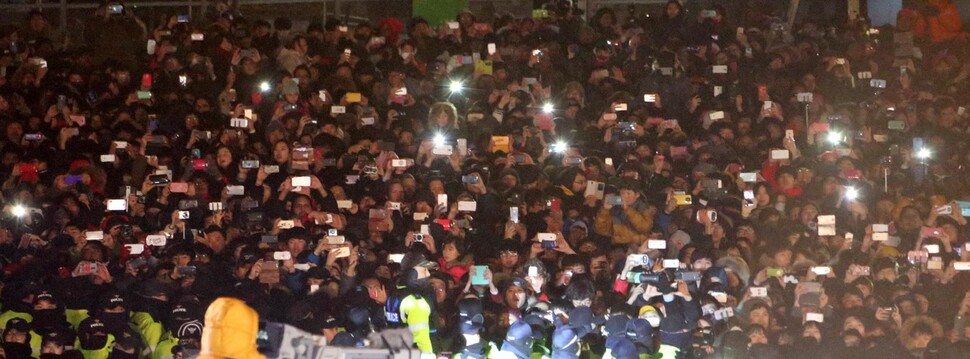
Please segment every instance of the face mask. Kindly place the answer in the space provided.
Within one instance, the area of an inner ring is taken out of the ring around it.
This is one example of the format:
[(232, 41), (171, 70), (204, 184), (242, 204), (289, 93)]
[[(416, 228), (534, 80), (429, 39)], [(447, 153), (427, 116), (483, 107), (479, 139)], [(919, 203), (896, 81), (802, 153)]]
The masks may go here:
[(659, 327), (661, 319), (659, 315), (655, 312), (649, 312), (644, 315), (644, 319), (654, 328)]
[(402, 58), (406, 60), (410, 58), (412, 54), (409, 52), (401, 52), (400, 55)]
[(32, 326), (35, 328), (46, 328), (55, 326), (64, 320), (61, 312), (60, 314), (57, 309), (45, 309), (43, 310), (34, 310), (32, 315), (33, 317)]
[(105, 347), (107, 340), (107, 335), (88, 335), (86, 336), (82, 336), (80, 339), (81, 348), (85, 350), (99, 350)]
[(125, 311), (121, 313), (102, 313), (100, 317), (105, 324), (106, 330), (111, 333), (118, 333), (124, 330), (126, 325), (128, 321), (128, 315)]

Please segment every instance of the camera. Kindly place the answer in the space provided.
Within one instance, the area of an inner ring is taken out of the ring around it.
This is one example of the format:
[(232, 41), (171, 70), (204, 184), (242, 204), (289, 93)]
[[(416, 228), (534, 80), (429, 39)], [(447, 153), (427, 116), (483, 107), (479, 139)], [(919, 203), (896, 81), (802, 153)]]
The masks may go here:
[(414, 241), (415, 243), (419, 242), (423, 242), (424, 236), (425, 235), (421, 233), (417, 233), (415, 234), (414, 235)]
[(640, 284), (648, 284), (657, 288), (662, 293), (671, 293), (674, 289), (672, 285), (673, 282), (666, 271), (659, 271), (657, 272), (636, 272), (628, 274), (627, 278), (629, 283)]
[(181, 219), (189, 219), (190, 217), (190, 212), (188, 211), (184, 211), (184, 210), (182, 211), (178, 211), (178, 218)]
[(700, 272), (694, 271), (679, 271), (679, 270), (674, 273), (674, 277), (676, 281), (691, 282), (699, 282), (702, 276)]

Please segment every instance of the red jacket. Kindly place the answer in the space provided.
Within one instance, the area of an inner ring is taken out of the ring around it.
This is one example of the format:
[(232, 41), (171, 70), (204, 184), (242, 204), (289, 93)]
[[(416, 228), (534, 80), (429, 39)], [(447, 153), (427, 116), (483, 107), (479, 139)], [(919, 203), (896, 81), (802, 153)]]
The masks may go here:
[(923, 14), (917, 19), (914, 31), (916, 35), (927, 39), (933, 43), (938, 43), (953, 39), (961, 33), (962, 27), (962, 21), (957, 7), (954, 1), (950, 0), (927, 0), (929, 5), (938, 9), (940, 14), (932, 15)]

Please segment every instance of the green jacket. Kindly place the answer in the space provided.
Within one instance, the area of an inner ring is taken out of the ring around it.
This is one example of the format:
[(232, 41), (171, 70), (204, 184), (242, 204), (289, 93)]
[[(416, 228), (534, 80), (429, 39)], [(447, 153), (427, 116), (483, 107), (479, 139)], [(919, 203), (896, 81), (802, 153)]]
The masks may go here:
[(411, 294), (404, 298), (400, 305), (401, 322), (407, 325), (412, 334), (414, 341), (422, 353), (433, 353), (433, 348), (431, 340), (431, 330), (430, 325), (431, 307), (427, 300), (419, 295), (415, 294)]
[(161, 340), (164, 332), (163, 325), (157, 321), (147, 312), (134, 312), (131, 317), (131, 321), (132, 326), (141, 336), (146, 349), (142, 354), (143, 357), (148, 357), (150, 353), (154, 351)]

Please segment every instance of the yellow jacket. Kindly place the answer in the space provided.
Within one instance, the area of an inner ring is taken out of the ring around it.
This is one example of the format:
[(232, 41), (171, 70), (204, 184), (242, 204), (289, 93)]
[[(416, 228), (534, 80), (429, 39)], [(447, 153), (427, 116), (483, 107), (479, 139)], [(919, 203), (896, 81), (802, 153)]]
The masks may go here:
[(205, 314), (205, 325), (203, 331), (199, 359), (219, 359), (223, 358), (244, 359), (265, 359), (265, 356), (258, 353), (256, 342), (259, 326), (259, 319), (258, 314), (241, 300), (223, 297), (216, 300), (210, 305)]
[(653, 218), (655, 210), (651, 207), (641, 212), (636, 210), (633, 205), (622, 210), (622, 214), (626, 219), (629, 225), (621, 223), (615, 223), (610, 210), (602, 208), (598, 211), (594, 221), (593, 229), (598, 234), (602, 236), (611, 237), (614, 244), (640, 244), (647, 240), (647, 238), (653, 226)]

